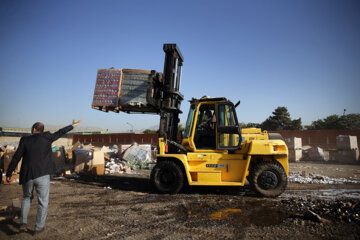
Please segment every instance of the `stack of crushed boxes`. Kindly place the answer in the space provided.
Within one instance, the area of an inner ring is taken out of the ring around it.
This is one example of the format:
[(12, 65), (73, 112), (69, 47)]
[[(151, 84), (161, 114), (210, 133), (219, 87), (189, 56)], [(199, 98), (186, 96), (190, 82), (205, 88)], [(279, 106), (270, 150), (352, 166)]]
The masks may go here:
[(72, 149), (65, 149), (62, 147), (53, 152), (53, 157), (55, 161), (57, 169), (56, 170), (56, 174), (63, 174), (67, 175), (78, 174), (83, 174), (100, 175), (116, 173), (128, 172), (132, 169), (147, 169), (153, 167), (153, 164), (156, 159), (157, 150), (152, 150), (150, 144), (142, 144), (138, 145), (138, 143), (118, 145), (98, 147), (91, 145), (84, 145), (78, 142), (73, 145)]
[(65, 173), (67, 175), (73, 173), (71, 172), (79, 173), (81, 172), (96, 175), (103, 175), (104, 173), (105, 153), (98, 149), (90, 148), (92, 149), (78, 149), (80, 142), (76, 142), (71, 149), (66, 149), (62, 146), (57, 150), (53, 152), (53, 158), (56, 164), (56, 169), (55, 174), (61, 174)]
[(359, 161), (359, 150), (356, 136), (342, 135), (340, 135), (336, 137), (336, 141), (337, 151), (331, 156), (331, 160), (335, 160), (342, 163), (354, 163)]
[(302, 156), (302, 140), (301, 138), (293, 137), (291, 138), (286, 138), (285, 141), (287, 145), (288, 149), (288, 153), (289, 153), (288, 157), (290, 162), (298, 162), (301, 160)]

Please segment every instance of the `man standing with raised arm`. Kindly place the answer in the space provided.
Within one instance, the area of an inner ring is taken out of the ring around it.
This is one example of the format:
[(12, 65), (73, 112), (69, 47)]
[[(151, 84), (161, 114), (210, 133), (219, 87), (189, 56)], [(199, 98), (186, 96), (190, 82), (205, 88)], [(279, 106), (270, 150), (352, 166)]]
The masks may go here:
[(13, 157), (6, 174), (7, 180), (9, 183), (11, 181), (12, 173), (15, 169), (21, 158), (23, 158), (20, 173), (20, 179), (19, 183), (22, 184), (23, 192), (23, 196), (21, 208), (20, 231), (27, 231), (27, 217), (29, 212), (31, 201), (33, 197), (33, 190), (36, 189), (39, 207), (38, 205), (34, 234), (41, 233), (44, 229), (48, 208), (50, 184), (50, 174), (52, 174), (56, 168), (55, 162), (52, 158), (52, 153), (51, 144), (65, 134), (70, 131), (83, 121), (81, 120), (63, 128), (52, 134), (48, 132), (44, 132), (44, 124), (40, 122), (36, 122), (31, 128), (32, 135), (23, 137), (20, 139), (19, 146)]

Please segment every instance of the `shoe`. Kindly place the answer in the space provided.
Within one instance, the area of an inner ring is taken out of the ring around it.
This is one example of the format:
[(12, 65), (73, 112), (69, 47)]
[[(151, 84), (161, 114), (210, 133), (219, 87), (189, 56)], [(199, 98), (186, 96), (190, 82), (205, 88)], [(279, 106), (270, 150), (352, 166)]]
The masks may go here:
[(19, 228), (19, 232), (27, 232), (27, 224), (20, 224)]
[(39, 230), (34, 230), (33, 235), (37, 235), (44, 231), (45, 229), (45, 227)]

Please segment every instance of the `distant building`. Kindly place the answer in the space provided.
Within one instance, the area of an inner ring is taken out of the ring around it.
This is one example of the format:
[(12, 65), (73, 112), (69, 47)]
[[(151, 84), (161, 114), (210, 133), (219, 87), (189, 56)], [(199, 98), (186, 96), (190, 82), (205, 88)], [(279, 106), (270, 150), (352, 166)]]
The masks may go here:
[[(23, 136), (30, 135), (31, 133), (31, 129), (27, 128), (18, 128), (4, 127), (0, 127), (0, 136)], [(73, 131), (65, 135), (80, 134), (85, 134), (83, 135), (90, 134), (107, 134), (111, 132), (107, 131), (75, 131), (77, 130)], [(45, 132), (51, 132), (53, 133), (57, 131), (58, 130), (45, 130)]]

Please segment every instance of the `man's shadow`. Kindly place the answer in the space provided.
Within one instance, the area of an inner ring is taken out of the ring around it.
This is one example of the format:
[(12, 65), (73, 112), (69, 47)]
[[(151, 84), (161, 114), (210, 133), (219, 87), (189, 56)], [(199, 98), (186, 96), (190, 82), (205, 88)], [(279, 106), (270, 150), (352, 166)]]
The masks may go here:
[[(10, 206), (5, 209), (1, 211), (0, 212), (0, 217), (2, 217), (6, 219), (0, 222), (0, 231), (4, 233), (8, 236), (10, 236), (20, 234), (25, 232), (19, 232), (20, 225), (21, 224), (14, 220), (16, 216), (18, 218), (19, 218), (21, 209), (17, 207)], [(31, 234), (31, 232), (30, 230), (26, 231)]]

